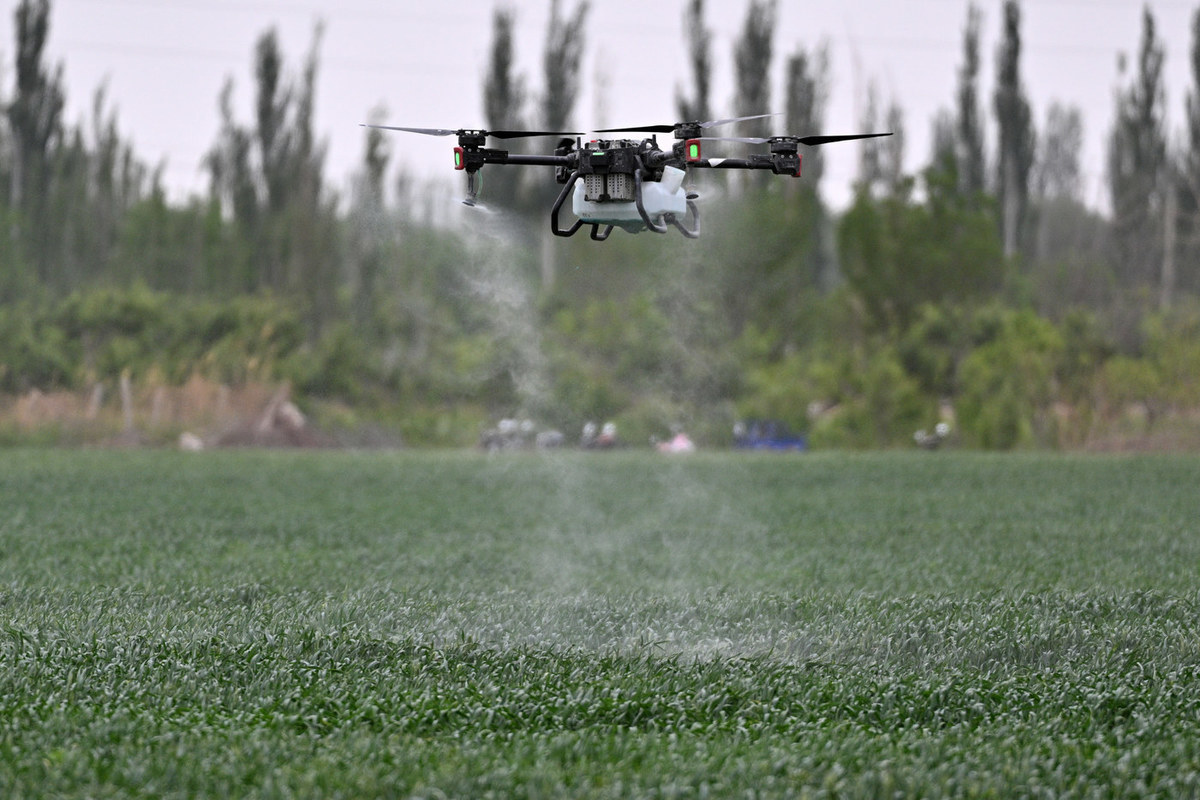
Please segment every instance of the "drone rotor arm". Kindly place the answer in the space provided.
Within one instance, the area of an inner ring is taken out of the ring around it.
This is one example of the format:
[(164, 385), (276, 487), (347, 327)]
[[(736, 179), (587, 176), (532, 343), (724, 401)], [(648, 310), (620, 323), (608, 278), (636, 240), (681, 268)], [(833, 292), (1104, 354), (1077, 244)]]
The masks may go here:
[(688, 167), (731, 170), (735, 169), (748, 170), (771, 170), (773, 165), (769, 157), (765, 156), (760, 156), (756, 158), (706, 158), (701, 160), (689, 162)]
[(505, 151), (487, 151), (495, 154), (502, 152), (503, 156), (490, 159), (488, 163), (508, 164), (522, 166), (550, 166), (554, 167), (573, 166), (574, 160), (571, 156), (512, 153)]

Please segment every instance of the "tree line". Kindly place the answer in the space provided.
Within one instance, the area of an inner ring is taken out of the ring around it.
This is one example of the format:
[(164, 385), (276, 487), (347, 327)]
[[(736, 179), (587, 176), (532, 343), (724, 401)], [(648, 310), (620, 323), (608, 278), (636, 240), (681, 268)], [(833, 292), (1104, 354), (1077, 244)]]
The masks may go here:
[[(78, 389), (126, 374), (142, 380), (290, 381), (306, 403), (347, 402), (359, 413), (395, 422), (413, 442), (467, 441), (490, 419), (522, 413), (567, 429), (595, 419), (618, 419), (633, 440), (683, 421), (713, 441), (725, 440), (735, 417), (780, 419), (821, 445), (876, 446), (906, 443), (914, 430), (951, 417), (964, 443), (987, 447), (1068, 446), (1169, 428), (1197, 407), (1200, 343), (1200, 7), (1194, 16), (1184, 141), (1167, 136), (1162, 45), (1151, 6), (1143, 8), (1139, 49), (1122, 67), (1107, 148), (1108, 214), (1083, 202), (1082, 113), (1065, 101), (1034, 114), (1024, 77), (1021, 3), (1002, 0), (994, 87), (980, 85), (982, 7), (967, 5), (955, 94), (933, 121), (932, 149), (920, 170), (907, 170), (905, 110), (872, 85), (864, 102), (863, 130), (886, 128), (896, 135), (863, 143), (851, 206), (837, 213), (822, 198), (820, 149), (804, 152), (804, 181), (764, 180), (762, 175), (697, 177), (701, 194), (737, 196), (717, 219), (704, 218), (703, 247), (671, 237), (616, 237), (601, 246), (551, 238), (544, 218), (556, 188), (532, 170), (487, 169), (485, 200), (503, 215), (502, 235), (448, 227), (444, 208), (392, 161), (389, 138), (369, 128), (350, 191), (335, 193), (325, 173), (325, 147), (313, 125), (322, 29), (297, 65), (289, 62), (273, 29), (262, 33), (252, 54), (253, 118), (237, 119), (232, 76), (217, 99), (219, 130), (204, 162), (209, 189), (184, 201), (168, 201), (160, 169), (145, 165), (121, 132), (112, 101), (97, 90), (89, 121), (65, 122), (63, 70), (47, 61), (51, 0), (21, 0), (16, 9), (14, 81), (0, 97), (0, 391)], [(782, 111), (789, 131), (821, 132), (832, 81), (828, 43), (784, 53), (782, 97), (772, 96), (778, 0), (749, 0), (732, 56), (737, 103), (723, 110), (712, 99), (714, 43), (703, 0), (686, 0), (680, 25), (688, 73), (675, 98), (679, 120)], [(571, 127), (587, 48), (588, 0), (551, 0), (537, 92), (516, 66), (516, 12), (497, 7), (480, 98), (488, 128)]]

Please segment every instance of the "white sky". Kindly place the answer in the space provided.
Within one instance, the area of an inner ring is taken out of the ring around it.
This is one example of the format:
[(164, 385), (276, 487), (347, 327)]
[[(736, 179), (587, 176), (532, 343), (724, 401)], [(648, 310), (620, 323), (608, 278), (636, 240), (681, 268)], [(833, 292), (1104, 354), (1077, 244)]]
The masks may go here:
[[(327, 178), (342, 189), (362, 154), (363, 132), (359, 125), (377, 105), (386, 108), (388, 124), (454, 128), (484, 125), (481, 89), (496, 2), (516, 10), (520, 67), (532, 92), (542, 89), (540, 58), (550, 0), (200, 0), (53, 0), (49, 60), (64, 64), (70, 122), (87, 117), (96, 87), (106, 84), (122, 130), (143, 160), (166, 163), (166, 182), (176, 197), (205, 188), (201, 159), (217, 138), (217, 99), (224, 81), (232, 75), (242, 122), (250, 123), (254, 87), (252, 60), (254, 42), (268, 27), (277, 27), (290, 70), (299, 73), (317, 21), (325, 23), (317, 98), (316, 132), (328, 143)], [(867, 80), (877, 80), (885, 99), (895, 98), (905, 110), (908, 168), (917, 169), (928, 160), (930, 124), (937, 109), (953, 105), (968, 0), (847, 0), (815, 2), (780, 0), (772, 80), (775, 111), (782, 111), (783, 62), (797, 47), (829, 42), (833, 83), (826, 130), (788, 133), (856, 133)], [(1089, 203), (1104, 205), (1104, 144), (1111, 122), (1118, 52), (1135, 55), (1141, 32), (1141, 0), (1027, 0), (1023, 4), (1023, 75), (1039, 126), (1052, 100), (1078, 106), (1083, 113), (1087, 140), (1084, 158)], [(674, 121), (676, 88), (689, 76), (682, 29), (684, 0), (591, 0), (583, 73), (585, 88), (574, 115), (580, 129)], [(1172, 135), (1181, 135), (1191, 23), (1200, 0), (1154, 0), (1150, 3), (1167, 50), (1166, 79)], [(732, 115), (733, 43), (743, 24), (749, 0), (708, 0), (707, 24), (715, 30), (713, 103), (717, 116)], [(396, 133), (393, 162), (420, 176), (455, 178), (449, 158), (453, 140)], [(990, 103), (1002, 0), (985, 0), (983, 10), (981, 91), (993, 143)], [(824, 195), (837, 206), (847, 197), (856, 166), (857, 144), (828, 145)], [(5, 0), (0, 27), (0, 96), (12, 94), (15, 0)]]

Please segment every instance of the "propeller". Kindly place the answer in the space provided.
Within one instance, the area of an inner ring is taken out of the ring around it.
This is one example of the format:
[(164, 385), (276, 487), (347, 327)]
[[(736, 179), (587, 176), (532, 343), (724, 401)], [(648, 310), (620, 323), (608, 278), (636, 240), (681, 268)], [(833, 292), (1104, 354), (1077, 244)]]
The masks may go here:
[(894, 135), (890, 132), (885, 133), (856, 134), (844, 135), (820, 135), (800, 137), (700, 137), (702, 141), (713, 141), (736, 142), (751, 144), (768, 144), (774, 140), (789, 139), (808, 146), (816, 146), (836, 142), (884, 137)]
[(528, 137), (553, 136), (580, 136), (582, 132), (551, 131), (487, 130), (424, 128), (393, 126), (363, 123), (362, 127), (409, 132), (432, 136), (475, 135), (489, 136), (499, 139), (508, 139)]
[(692, 127), (700, 129), (707, 129), (733, 123), (771, 117), (781, 115), (778, 113), (763, 114), (700, 122), (701, 121), (680, 122), (672, 124), (660, 124), (644, 126), (621, 127), (597, 130), (593, 133), (629, 132), (664, 133), (671, 133), (686, 127)]

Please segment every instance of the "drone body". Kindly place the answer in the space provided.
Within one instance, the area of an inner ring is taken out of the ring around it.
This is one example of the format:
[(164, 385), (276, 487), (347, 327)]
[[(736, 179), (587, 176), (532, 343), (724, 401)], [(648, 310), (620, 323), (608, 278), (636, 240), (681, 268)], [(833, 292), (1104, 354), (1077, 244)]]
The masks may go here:
[[(551, 230), (555, 235), (569, 237), (588, 224), (592, 240), (606, 240), (615, 227), (633, 233), (647, 230), (664, 234), (673, 227), (689, 238), (698, 238), (700, 229), (696, 196), (683, 185), (691, 169), (768, 170), (777, 175), (801, 177), (800, 145), (812, 146), (834, 142), (887, 136), (891, 133), (858, 134), (839, 136), (779, 136), (767, 138), (703, 138), (704, 128), (774, 115), (761, 115), (734, 119), (600, 130), (598, 134), (625, 132), (673, 133), (676, 141), (671, 150), (662, 149), (653, 135), (643, 140), (598, 138), (584, 143), (579, 132), (457, 130), (412, 128), (376, 125), (365, 126), (439, 136), (457, 135), (459, 144), (454, 149), (454, 167), (467, 173), (468, 196), (463, 202), (472, 207), (477, 201), (475, 174), (487, 164), (499, 164), (555, 167), (555, 180), (563, 187), (550, 210)], [(499, 139), (552, 136), (562, 137), (552, 155), (530, 155), (486, 147), (488, 136)], [(704, 141), (730, 141), (748, 144), (769, 144), (769, 154), (753, 153), (747, 158), (703, 158), (702, 153)], [(559, 223), (561, 210), (569, 196), (575, 220), (568, 228)]]
[(651, 225), (658, 229), (671, 221), (683, 219), (688, 213), (690, 201), (683, 187), (686, 171), (667, 165), (657, 181), (641, 181), (639, 194), (637, 173), (588, 174), (575, 182), (572, 194), (572, 209), (575, 216), (585, 224), (617, 227), (632, 233), (644, 231)]
[[(667, 159), (654, 140), (601, 140), (586, 142), (564, 143), (567, 157), (576, 156), (569, 170), (560, 170), (556, 177), (565, 185), (551, 211), (551, 231), (557, 235), (570, 237), (584, 225), (590, 225), (592, 238), (603, 241), (615, 226), (632, 233), (648, 230), (663, 233), (672, 224), (691, 239), (698, 235), (698, 212), (683, 185), (688, 171), (673, 158)], [(559, 214), (568, 194), (572, 200), (572, 210), (577, 220), (571, 227), (564, 229), (559, 225)]]

